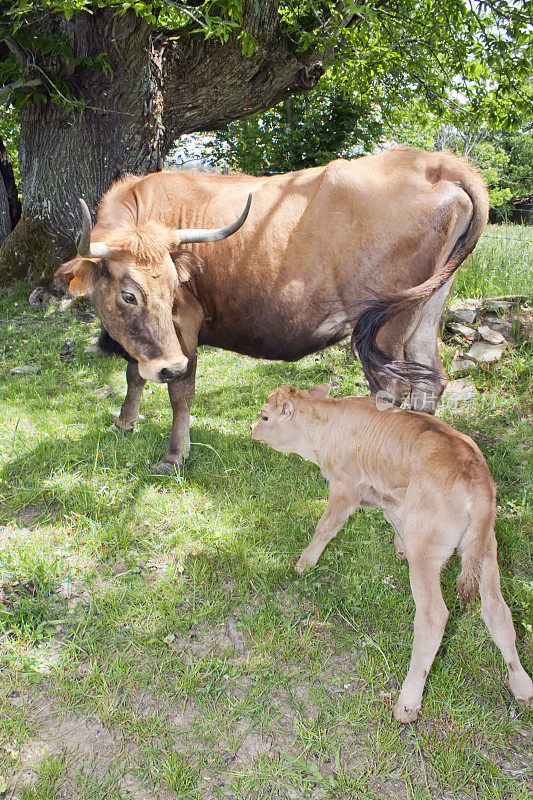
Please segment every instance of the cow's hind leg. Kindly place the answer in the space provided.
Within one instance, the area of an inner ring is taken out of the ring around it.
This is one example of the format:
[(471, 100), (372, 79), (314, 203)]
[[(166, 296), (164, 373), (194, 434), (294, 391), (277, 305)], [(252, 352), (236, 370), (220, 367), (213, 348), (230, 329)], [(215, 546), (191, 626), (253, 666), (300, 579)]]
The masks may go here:
[[(413, 311), (409, 309), (395, 315), (393, 319), (387, 323), (379, 333), (377, 339), (378, 346), (393, 360), (402, 362), (405, 358), (404, 342), (413, 329)], [(380, 392), (378, 402), (385, 402), (384, 408), (388, 407), (386, 402), (399, 406), (409, 398), (410, 388), (409, 383), (406, 381), (372, 372), (371, 375)]]
[(173, 420), (168, 451), (162, 460), (150, 468), (156, 472), (163, 474), (170, 474), (187, 459), (190, 451), (190, 438), (189, 434), (190, 412), (194, 398), (195, 390), (196, 355), (189, 362), (189, 369), (186, 377), (172, 382), (167, 385), (173, 414)]
[(139, 418), (140, 402), (144, 386), (146, 382), (140, 375), (138, 369), (137, 364), (129, 362), (126, 370), (127, 388), (127, 393), (119, 414), (114, 423), (116, 427), (126, 433), (132, 431), (135, 423)]
[(501, 594), (500, 577), (496, 556), (496, 543), (494, 539), (490, 552), (483, 558), (479, 588), (481, 599), (481, 615), (494, 641), (502, 653), (508, 669), (510, 688), (518, 703), (525, 706), (533, 705), (533, 682), (521, 665), (515, 643), (516, 636), (510, 611)]
[(438, 348), (438, 338), (440, 323), (447, 299), (453, 283), (453, 275), (422, 305), (418, 315), (416, 325), (404, 345), (405, 357), (407, 361), (413, 361), (431, 368), (434, 373), (434, 377), (418, 380), (412, 380), (411, 385), (411, 408), (416, 411), (421, 411), (433, 414), (447, 383), (447, 376), (443, 367)]

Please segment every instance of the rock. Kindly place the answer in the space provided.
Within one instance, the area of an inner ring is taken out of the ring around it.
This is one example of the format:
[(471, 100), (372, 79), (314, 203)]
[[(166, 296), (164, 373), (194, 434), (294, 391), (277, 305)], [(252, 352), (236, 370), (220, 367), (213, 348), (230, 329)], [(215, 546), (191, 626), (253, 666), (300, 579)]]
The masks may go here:
[(442, 397), (442, 402), (446, 405), (455, 405), (473, 400), (477, 397), (478, 392), (474, 383), (468, 378), (464, 378), (460, 379), (454, 380), (448, 383)]
[(484, 319), (485, 324), (491, 329), (499, 333), (511, 344), (515, 345), (515, 340), (512, 334), (512, 324), (505, 320), (496, 316), (485, 316)]
[(454, 333), (460, 334), (469, 340), (474, 340), (476, 337), (476, 330), (470, 327), (466, 326), (461, 323), (455, 322), (449, 322), (446, 327)]
[(105, 385), (90, 393), (90, 395), (99, 399), (104, 399), (113, 395), (113, 388), (109, 385)]
[(18, 375), (37, 373), (39, 371), (40, 367), (36, 365), (26, 365), (24, 366), (15, 367), (10, 369), (11, 374)]
[(485, 341), (481, 341), (473, 344), (465, 356), (477, 362), (492, 363), (500, 360), (504, 350), (507, 346), (507, 341), (503, 344), (491, 344)]
[(520, 308), (518, 316), (519, 318), (521, 337), (528, 341), (533, 338), (533, 309), (531, 305), (527, 304), (523, 304)]
[(61, 300), (59, 304), (60, 311), (64, 311), (65, 310), (74, 302), (75, 298), (75, 296), (67, 292)]
[(58, 301), (56, 297), (48, 292), (47, 292), (45, 288), (41, 286), (42, 287), (36, 287), (30, 294), (28, 298), (29, 305), (33, 308), (42, 310), (52, 305), (57, 305)]
[(463, 325), (470, 325), (476, 321), (476, 317), (477, 311), (480, 305), (479, 301), (475, 300), (462, 300), (457, 303), (457, 306), (454, 302), (447, 310), (448, 317), (454, 322), (459, 322)]
[(487, 325), (483, 325), (478, 328), (478, 332), (483, 338), (485, 340), (493, 344), (501, 344), (506, 341), (505, 337), (501, 333)]
[(469, 359), (464, 358), (456, 355), (452, 360), (448, 371), (451, 375), (467, 370), (473, 366), (473, 362)]
[(70, 362), (75, 360), (75, 354), (72, 348), (73, 348), (74, 340), (72, 339), (65, 339), (61, 347), (59, 357), (61, 361)]
[(482, 307), (483, 311), (498, 311), (505, 312), (512, 306), (516, 306), (528, 298), (524, 295), (503, 295), (492, 298), (485, 298)]

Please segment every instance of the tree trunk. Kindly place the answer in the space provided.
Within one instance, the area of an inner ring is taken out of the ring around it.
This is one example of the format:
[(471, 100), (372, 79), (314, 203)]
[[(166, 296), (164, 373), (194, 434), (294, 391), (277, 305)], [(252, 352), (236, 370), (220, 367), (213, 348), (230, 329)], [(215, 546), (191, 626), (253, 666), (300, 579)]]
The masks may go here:
[(163, 159), (181, 134), (212, 129), (271, 106), (294, 92), (310, 89), (322, 74), (321, 57), (315, 53), (294, 53), (292, 43), (279, 29), (277, 0), (251, 0), (246, 4), (245, 27), (259, 43), (252, 57), (242, 55), (242, 43), (235, 32), (226, 43), (193, 32), (195, 25), (173, 32), (154, 32), (151, 26), (132, 12), (117, 16), (114, 8), (94, 9), (94, 14), (80, 13), (67, 20), (60, 14), (49, 15), (50, 30), (69, 35), (76, 57), (93, 57), (105, 52), (113, 74), (109, 77), (89, 66), (63, 67), (62, 79), (67, 81), (74, 96), (84, 103), (84, 111), (68, 111), (57, 103), (29, 104), (21, 110), (20, 163), (23, 213), (21, 221), (0, 250), (0, 284), (20, 277), (34, 282), (49, 279), (61, 261), (73, 256), (76, 233), (80, 226), (79, 196), (86, 200), (93, 214), (103, 193), (126, 172), (142, 174), (159, 169)]
[(4, 241), (11, 231), (12, 229), (9, 204), (9, 200), (6, 188), (4, 182), (0, 177), (0, 244)]
[(13, 171), (8, 154), (1, 137), (0, 138), (0, 245), (4, 241), (13, 229), (19, 220), (21, 215), (21, 206)]
[(23, 211), (21, 221), (0, 251), (0, 280), (4, 283), (16, 278), (28, 279), (33, 282), (50, 278), (60, 262), (74, 255), (76, 234), (80, 227), (79, 197), (84, 197), (94, 214), (102, 195), (115, 180), (127, 172), (143, 173), (157, 169), (162, 131), (160, 93), (157, 82), (159, 71), (158, 58), (151, 46), (151, 28), (132, 13), (117, 17), (111, 9), (102, 9), (92, 15), (84, 13), (74, 16), (69, 23), (62, 18), (62, 31), (70, 36), (77, 57), (90, 57), (105, 52), (113, 72), (112, 77), (87, 66), (76, 67), (68, 77), (74, 94), (82, 99), (85, 106), (83, 110), (68, 111), (56, 103), (30, 104), (21, 109), (21, 138), (19, 154)]

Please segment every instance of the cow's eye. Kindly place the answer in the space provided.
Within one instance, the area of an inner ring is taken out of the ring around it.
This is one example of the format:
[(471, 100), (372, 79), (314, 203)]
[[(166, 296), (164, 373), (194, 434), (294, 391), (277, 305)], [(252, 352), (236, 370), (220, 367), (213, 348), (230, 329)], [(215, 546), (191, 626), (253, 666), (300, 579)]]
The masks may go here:
[(137, 305), (137, 300), (134, 294), (129, 292), (122, 292), (122, 298), (124, 302), (128, 304)]
[(266, 422), (269, 419), (268, 416), (264, 413), (261, 414), (261, 419)]

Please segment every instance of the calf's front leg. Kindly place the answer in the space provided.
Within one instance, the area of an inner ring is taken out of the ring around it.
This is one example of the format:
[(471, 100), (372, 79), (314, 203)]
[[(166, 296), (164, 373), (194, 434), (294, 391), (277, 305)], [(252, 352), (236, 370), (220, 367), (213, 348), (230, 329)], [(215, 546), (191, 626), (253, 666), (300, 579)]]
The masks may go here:
[(189, 433), (190, 417), (190, 410), (194, 399), (195, 389), (195, 377), (197, 360), (196, 355), (190, 360), (188, 372), (185, 378), (173, 381), (167, 385), (173, 414), (173, 419), (168, 451), (162, 460), (151, 466), (152, 470), (161, 474), (172, 474), (177, 466), (181, 466), (188, 456), (190, 451), (190, 437)]
[(347, 498), (343, 491), (337, 491), (332, 487), (330, 491), (328, 505), (317, 525), (314, 537), (311, 542), (303, 551), (295, 568), (298, 573), (302, 573), (307, 566), (315, 566), (328, 543), (333, 539), (359, 504), (359, 499)]

